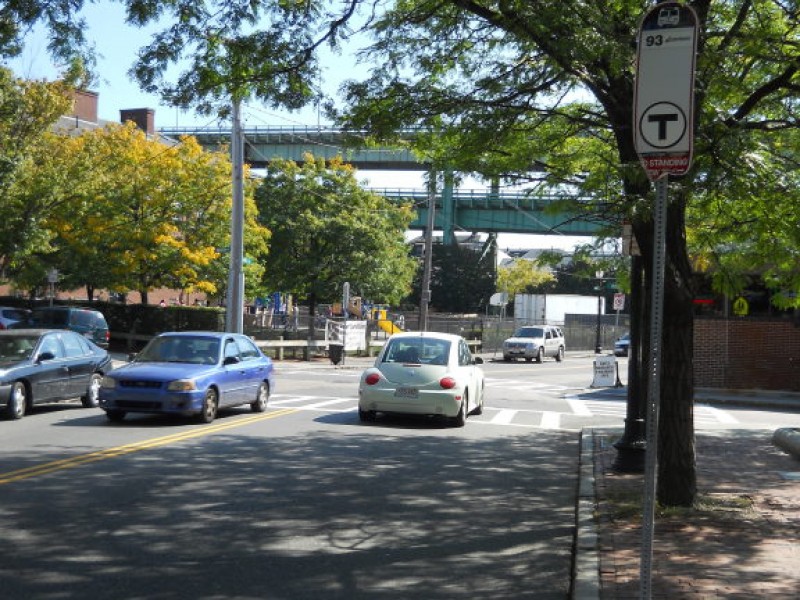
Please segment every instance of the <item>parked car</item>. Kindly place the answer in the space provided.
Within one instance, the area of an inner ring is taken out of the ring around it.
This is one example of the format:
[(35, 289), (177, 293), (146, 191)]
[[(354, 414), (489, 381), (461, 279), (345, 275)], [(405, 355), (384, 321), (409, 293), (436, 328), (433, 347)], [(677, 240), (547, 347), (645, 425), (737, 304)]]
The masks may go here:
[(428, 332), (407, 332), (392, 335), (387, 341), (373, 365), (362, 373), (359, 386), (359, 416), (362, 421), (373, 421), (378, 413), (399, 413), (440, 416), (449, 419), (455, 426), (463, 426), (468, 414), (482, 414), (484, 401), (484, 372), (479, 366), (484, 361), (479, 357), (473, 357), (466, 341), (459, 335)]
[(25, 324), (19, 323), (14, 327), (25, 327), (55, 329), (68, 329), (83, 335), (97, 345), (103, 348), (109, 348), (110, 334), (107, 322), (103, 314), (97, 310), (80, 307), (54, 306), (52, 307), (42, 307), (33, 309), (30, 317)]
[(553, 357), (559, 362), (563, 360), (565, 355), (565, 340), (561, 328), (554, 326), (544, 325), (540, 326), (524, 326), (519, 328), (511, 338), (506, 339), (503, 343), (503, 357), (506, 362), (522, 358), (529, 362), (535, 359), (540, 364), (545, 357)]
[(30, 316), (30, 311), (22, 308), (12, 307), (0, 306), (0, 330), (9, 328), (21, 322), (25, 323)]
[(103, 375), (112, 367), (108, 352), (75, 332), (59, 330), (13, 329), (0, 331), (0, 410), (9, 419), (21, 419), (34, 405), (73, 399), (80, 397), (84, 407), (96, 407), (98, 403), (98, 392)]
[(629, 353), (630, 339), (630, 333), (626, 333), (615, 341), (614, 348), (614, 356), (627, 357)]
[(201, 422), (209, 423), (214, 420), (220, 408), (249, 404), (254, 413), (266, 411), (269, 396), (274, 387), (272, 361), (264, 355), (252, 340), (244, 335), (218, 332), (171, 332), (157, 335), (128, 363), (107, 373), (103, 379), (100, 391), (100, 405), (110, 421), (122, 421), (127, 413), (159, 413), (198, 417)]

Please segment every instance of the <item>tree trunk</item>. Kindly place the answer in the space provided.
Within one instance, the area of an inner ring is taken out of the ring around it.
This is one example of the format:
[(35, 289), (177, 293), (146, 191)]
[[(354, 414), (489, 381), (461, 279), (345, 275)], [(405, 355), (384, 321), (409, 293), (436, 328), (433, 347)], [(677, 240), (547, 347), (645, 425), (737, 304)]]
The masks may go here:
[[(693, 413), (693, 294), (691, 288), (691, 269), (686, 250), (684, 222), (685, 206), (684, 198), (672, 198), (676, 187), (671, 187), (666, 231), (666, 264), (664, 280), (660, 384), (660, 417), (659, 421), (657, 499), (664, 506), (691, 506), (696, 494), (696, 473)], [(646, 273), (646, 298), (648, 303), (652, 294), (653, 280), (653, 221), (633, 225), (642, 251)], [(649, 331), (642, 338), (644, 348), (649, 348)], [(649, 367), (641, 371), (642, 378), (649, 378)], [(644, 365), (650, 366), (651, 358), (644, 355)]]
[(667, 256), (664, 293), (664, 311), (662, 347), (660, 410), (658, 457), (659, 464), (657, 494), (658, 501), (665, 506), (691, 506), (696, 494), (696, 466), (693, 405), (694, 395), (693, 364), (693, 298), (691, 270), (686, 249), (684, 216), (685, 212), (683, 198), (669, 206), (667, 222)]

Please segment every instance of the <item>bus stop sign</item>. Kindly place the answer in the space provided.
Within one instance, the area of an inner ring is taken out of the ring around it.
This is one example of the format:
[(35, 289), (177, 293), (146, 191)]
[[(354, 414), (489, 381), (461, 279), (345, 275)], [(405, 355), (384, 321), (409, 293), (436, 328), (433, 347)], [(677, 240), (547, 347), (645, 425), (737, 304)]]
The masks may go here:
[(650, 9), (643, 17), (638, 35), (634, 122), (635, 146), (641, 162), (651, 181), (655, 181), (666, 175), (681, 175), (686, 173), (691, 165), (693, 148), (693, 116), (695, 64), (698, 24), (696, 13), (691, 7), (675, 2), (662, 2)]

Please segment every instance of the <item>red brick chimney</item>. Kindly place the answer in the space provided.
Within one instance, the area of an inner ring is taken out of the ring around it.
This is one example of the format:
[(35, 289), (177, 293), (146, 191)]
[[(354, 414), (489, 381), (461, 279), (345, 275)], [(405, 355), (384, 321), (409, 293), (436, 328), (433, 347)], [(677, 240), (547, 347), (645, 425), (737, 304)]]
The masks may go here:
[(74, 101), (72, 114), (68, 115), (76, 117), (81, 120), (96, 123), (98, 122), (98, 98), (99, 94), (95, 92), (83, 90), (74, 90), (73, 95)]
[(155, 135), (154, 116), (154, 109), (142, 108), (140, 109), (126, 109), (120, 110), (120, 120), (123, 124), (128, 121), (132, 121), (148, 135)]

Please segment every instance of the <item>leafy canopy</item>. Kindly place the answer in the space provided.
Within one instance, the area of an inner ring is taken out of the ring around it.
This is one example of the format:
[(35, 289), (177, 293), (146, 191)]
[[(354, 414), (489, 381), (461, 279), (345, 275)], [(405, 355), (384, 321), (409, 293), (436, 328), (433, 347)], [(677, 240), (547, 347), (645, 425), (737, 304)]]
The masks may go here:
[(255, 196), (259, 212), (259, 222), (272, 232), (269, 257), (265, 264), (264, 285), (271, 291), (287, 292), (319, 302), (334, 302), (340, 298), (343, 282), (349, 282), (353, 293), (378, 302), (396, 303), (409, 292), (415, 264), (409, 256), (403, 235), (413, 218), (411, 207), (394, 205), (386, 199), (359, 186), (352, 168), (337, 159), (326, 165), (324, 160), (307, 155), (304, 163), (277, 160), (270, 163)]

